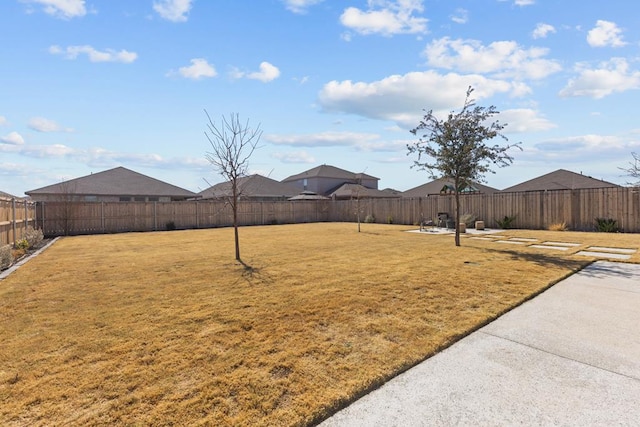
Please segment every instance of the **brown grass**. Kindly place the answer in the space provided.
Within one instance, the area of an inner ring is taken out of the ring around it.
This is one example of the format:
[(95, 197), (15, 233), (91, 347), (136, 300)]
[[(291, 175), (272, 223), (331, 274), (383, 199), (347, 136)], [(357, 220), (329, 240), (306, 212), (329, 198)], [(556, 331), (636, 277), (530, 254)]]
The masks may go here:
[(465, 238), (457, 249), (451, 236), (404, 233), (410, 226), (363, 224), (359, 234), (355, 224), (304, 224), (241, 228), (242, 257), (251, 269), (233, 262), (232, 229), (220, 229), (75, 237), (62, 239), (0, 283), (0, 425), (303, 425), (316, 422), (353, 398), (416, 363), (591, 261), (571, 254), (590, 244), (637, 248), (637, 235), (506, 231), (507, 235), (583, 243), (582, 247), (559, 253)]

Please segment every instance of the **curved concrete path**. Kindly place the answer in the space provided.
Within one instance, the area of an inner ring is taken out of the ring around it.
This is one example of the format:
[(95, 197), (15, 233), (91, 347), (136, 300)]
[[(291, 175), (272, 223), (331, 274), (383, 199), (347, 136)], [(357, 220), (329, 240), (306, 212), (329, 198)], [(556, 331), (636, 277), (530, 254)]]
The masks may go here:
[(397, 377), (320, 424), (324, 427), (347, 426), (440, 426), (463, 425), (483, 426), (502, 425), (640, 425), (640, 265), (600, 261), (562, 281), (532, 300), (513, 310), (445, 350)]

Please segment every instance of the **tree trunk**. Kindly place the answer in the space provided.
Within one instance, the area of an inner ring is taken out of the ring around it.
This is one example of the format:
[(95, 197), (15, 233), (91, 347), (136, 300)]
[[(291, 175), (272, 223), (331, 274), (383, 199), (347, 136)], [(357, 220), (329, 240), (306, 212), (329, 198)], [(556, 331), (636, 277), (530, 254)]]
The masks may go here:
[(238, 199), (237, 182), (237, 178), (234, 178), (232, 182), (232, 195), (233, 199), (232, 203), (233, 217), (234, 235), (235, 247), (235, 259), (241, 263), (239, 240), (238, 225), (238, 217), (237, 213), (238, 207)]
[(459, 209), (460, 204), (460, 200), (458, 188), (459, 183), (455, 182), (455, 215), (454, 213), (455, 221), (455, 245), (460, 247), (460, 207)]

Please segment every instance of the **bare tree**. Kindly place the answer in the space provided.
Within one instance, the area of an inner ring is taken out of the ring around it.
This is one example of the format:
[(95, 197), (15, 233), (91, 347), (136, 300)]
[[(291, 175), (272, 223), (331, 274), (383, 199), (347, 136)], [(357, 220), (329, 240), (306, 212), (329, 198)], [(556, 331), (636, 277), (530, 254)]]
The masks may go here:
[(231, 194), (227, 199), (232, 209), (235, 245), (235, 259), (241, 262), (238, 228), (238, 204), (240, 196), (239, 179), (248, 175), (249, 159), (258, 145), (262, 132), (259, 125), (255, 128), (251, 128), (248, 120), (244, 123), (240, 122), (239, 114), (231, 113), (228, 118), (223, 116), (219, 124), (214, 123), (207, 111), (205, 111), (208, 121), (205, 134), (211, 146), (211, 151), (206, 153), (206, 158), (217, 171), (221, 175), (231, 184)]
[(498, 145), (488, 146), (485, 141), (498, 137), (508, 140), (501, 132), (506, 126), (497, 120), (490, 123), (486, 123), (499, 113), (495, 106), (485, 107), (477, 106), (471, 96), (474, 88), (468, 87), (463, 108), (458, 112), (450, 112), (446, 120), (437, 119), (430, 109), (419, 124), (411, 133), (419, 136), (419, 141), (408, 145), (408, 154), (417, 154), (418, 158), (412, 166), (429, 172), (433, 178), (446, 178), (453, 181), (455, 200), (455, 244), (460, 247), (460, 191), (475, 181), (484, 181), (484, 174), (491, 171), (491, 164), (500, 167), (511, 165), (513, 158), (506, 152), (513, 147), (521, 148), (518, 144), (502, 146)]
[(640, 187), (640, 154), (632, 152), (633, 161), (629, 163), (629, 168), (618, 168), (626, 173), (626, 176), (630, 177), (637, 180), (634, 182), (628, 182), (629, 185), (633, 186)]

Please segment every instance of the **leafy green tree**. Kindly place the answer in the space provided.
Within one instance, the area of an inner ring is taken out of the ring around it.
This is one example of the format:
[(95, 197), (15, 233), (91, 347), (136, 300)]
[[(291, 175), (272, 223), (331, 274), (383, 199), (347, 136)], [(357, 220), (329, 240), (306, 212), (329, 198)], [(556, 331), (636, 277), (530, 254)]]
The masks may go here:
[(463, 108), (458, 112), (453, 111), (449, 113), (446, 120), (439, 119), (433, 114), (433, 110), (428, 111), (416, 128), (412, 129), (411, 133), (419, 138), (418, 142), (407, 145), (409, 155), (418, 155), (411, 168), (429, 171), (432, 178), (443, 178), (451, 180), (454, 185), (455, 209), (455, 244), (460, 247), (460, 191), (474, 182), (485, 182), (484, 175), (488, 172), (492, 172), (492, 166), (504, 167), (512, 163), (513, 159), (508, 153), (509, 149), (515, 147), (521, 149), (519, 143), (510, 145), (489, 145), (485, 142), (497, 137), (507, 141), (509, 140), (501, 133), (506, 126), (497, 120), (490, 122), (499, 113), (495, 106), (486, 107), (478, 106), (471, 97), (474, 88), (468, 87)]
[(208, 120), (206, 136), (211, 146), (211, 151), (206, 153), (206, 158), (218, 173), (224, 177), (231, 185), (231, 194), (228, 198), (228, 202), (232, 208), (235, 245), (235, 259), (241, 263), (238, 227), (238, 207), (240, 196), (239, 179), (248, 175), (249, 159), (257, 147), (262, 134), (259, 123), (256, 128), (251, 128), (248, 120), (244, 123), (240, 122), (239, 114), (230, 114), (228, 118), (222, 116), (220, 124), (215, 124), (205, 109)]

